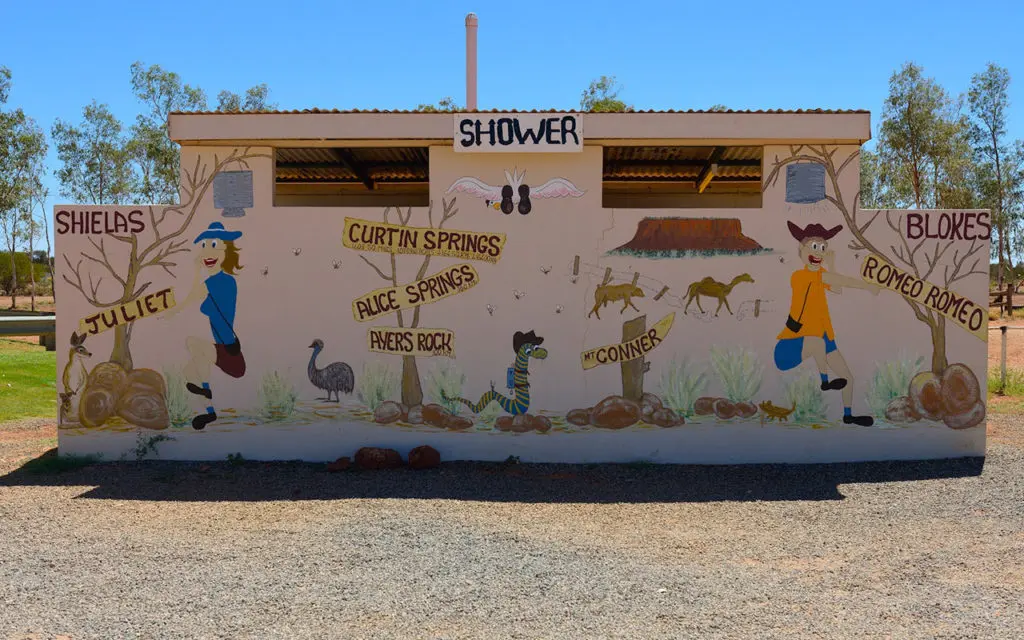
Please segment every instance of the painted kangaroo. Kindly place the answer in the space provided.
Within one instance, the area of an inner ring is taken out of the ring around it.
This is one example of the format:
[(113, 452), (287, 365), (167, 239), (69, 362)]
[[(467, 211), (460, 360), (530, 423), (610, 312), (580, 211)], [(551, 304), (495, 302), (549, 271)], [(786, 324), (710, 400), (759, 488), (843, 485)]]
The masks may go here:
[(723, 303), (731, 315), (732, 313), (727, 297), (735, 286), (742, 282), (754, 283), (753, 278), (748, 274), (744, 273), (733, 278), (731, 282), (727, 285), (717, 281), (710, 277), (706, 277), (700, 281), (694, 282), (687, 289), (687, 301), (684, 311), (684, 315), (692, 302), (696, 300), (698, 308), (703, 314), (704, 311), (700, 303), (700, 296), (718, 298), (718, 305), (714, 316), (718, 316)]
[(83, 360), (93, 355), (84, 346), (86, 335), (79, 335), (73, 331), (70, 342), (69, 356), (62, 375), (62, 381), (64, 392), (60, 394), (61, 406), (60, 405), (61, 422), (68, 420), (73, 415), (72, 408), (72, 399), (82, 390), (89, 375)]
[(541, 359), (547, 358), (547, 350), (540, 346), (544, 339), (537, 336), (532, 330), (526, 333), (516, 332), (513, 337), (513, 346), (516, 356), (513, 371), (513, 397), (509, 398), (497, 392), (494, 388), (494, 382), (491, 383), (491, 390), (483, 394), (478, 402), (474, 404), (470, 401), (461, 397), (453, 399), (465, 405), (474, 413), (479, 413), (492, 402), (497, 401), (504, 411), (512, 415), (521, 415), (527, 412), (530, 402), (530, 392), (528, 378), (528, 362), (530, 358)]
[(596, 314), (598, 319), (600, 319), (599, 308), (605, 306), (610, 302), (622, 299), (625, 303), (620, 313), (624, 312), (628, 307), (632, 307), (639, 312), (639, 308), (632, 304), (631, 298), (634, 297), (642, 298), (646, 296), (640, 287), (630, 284), (623, 284), (613, 285), (607, 284), (598, 286), (595, 290), (595, 303), (593, 308), (588, 315)]

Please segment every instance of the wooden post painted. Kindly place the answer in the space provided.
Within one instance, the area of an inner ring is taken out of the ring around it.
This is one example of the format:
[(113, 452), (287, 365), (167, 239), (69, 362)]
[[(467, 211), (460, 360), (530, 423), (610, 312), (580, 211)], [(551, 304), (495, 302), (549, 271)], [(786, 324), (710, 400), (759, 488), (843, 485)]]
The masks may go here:
[(1007, 313), (1009, 317), (1013, 317), (1013, 288), (1012, 284), (1007, 285), (1006, 300)]
[(575, 255), (574, 259), (573, 268), (573, 273), (572, 271), (573, 276), (579, 276), (580, 255)]
[(634, 272), (634, 275), (632, 281), (632, 286), (636, 286), (640, 275), (639, 272)]
[[(643, 377), (649, 367), (644, 357), (620, 364), (623, 390), (622, 396), (635, 402), (639, 402), (643, 394)], [(622, 338), (623, 343), (627, 342), (642, 335), (646, 332), (646, 314), (623, 323)]]
[(604, 277), (602, 282), (602, 286), (608, 284), (611, 278), (612, 272), (612, 271), (611, 267), (606, 267)]
[(658, 301), (669, 290), (669, 286), (663, 286), (661, 290), (654, 296), (653, 300)]

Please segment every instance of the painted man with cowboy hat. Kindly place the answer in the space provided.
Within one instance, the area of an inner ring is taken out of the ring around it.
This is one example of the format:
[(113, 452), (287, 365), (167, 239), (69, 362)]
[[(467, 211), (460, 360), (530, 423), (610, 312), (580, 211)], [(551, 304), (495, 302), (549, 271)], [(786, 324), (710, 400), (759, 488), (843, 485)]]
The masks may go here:
[[(873, 419), (869, 416), (856, 416), (852, 414), (853, 378), (848, 366), (837, 345), (829, 313), (826, 291), (837, 294), (845, 287), (864, 289), (876, 296), (880, 288), (858, 279), (834, 273), (834, 252), (828, 248), (828, 241), (842, 230), (842, 224), (828, 229), (815, 222), (802, 228), (792, 222), (787, 222), (790, 233), (800, 243), (799, 255), (805, 267), (794, 272), (791, 279), (792, 297), (790, 312), (784, 329), (779, 335), (774, 354), (775, 365), (782, 371), (793, 369), (806, 360), (813, 358), (820, 373), (822, 390), (842, 390), (844, 409), (843, 423), (864, 426), (873, 426)], [(830, 368), (838, 377), (830, 380), (827, 372)]]

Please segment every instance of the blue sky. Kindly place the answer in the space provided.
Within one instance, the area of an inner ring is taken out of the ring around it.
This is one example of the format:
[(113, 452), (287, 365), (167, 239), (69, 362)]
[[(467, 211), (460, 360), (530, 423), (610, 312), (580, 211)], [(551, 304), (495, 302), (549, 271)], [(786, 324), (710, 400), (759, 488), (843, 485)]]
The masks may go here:
[[(916, 61), (952, 93), (965, 92), (971, 76), (991, 60), (1008, 68), (1015, 79), (1011, 86), (1010, 136), (1024, 139), (1024, 2), (1009, 0), (986, 2), (983, 11), (973, 11), (974, 3), (934, 0), (928, 2), (859, 0), (855, 2), (792, 1), (668, 2), (622, 3), (529, 1), (509, 2), (353, 2), (177, 0), (172, 2), (5, 2), (0, 62), (14, 73), (10, 105), (21, 106), (48, 131), (56, 118), (78, 121), (82, 106), (94, 98), (109, 105), (115, 114), (129, 123), (140, 108), (129, 88), (129, 65), (136, 60), (163, 66), (205, 89), (212, 102), (222, 88), (238, 91), (266, 81), (279, 108), (409, 108), (450, 95), (464, 102), (464, 15), (471, 10), (479, 15), (479, 107), (484, 108), (574, 108), (591, 78), (614, 74), (623, 86), (621, 97), (637, 108), (706, 108), (719, 102), (733, 108), (854, 108), (871, 110), (876, 125), (891, 73), (907, 60)], [(59, 191), (51, 178), (51, 194)]]

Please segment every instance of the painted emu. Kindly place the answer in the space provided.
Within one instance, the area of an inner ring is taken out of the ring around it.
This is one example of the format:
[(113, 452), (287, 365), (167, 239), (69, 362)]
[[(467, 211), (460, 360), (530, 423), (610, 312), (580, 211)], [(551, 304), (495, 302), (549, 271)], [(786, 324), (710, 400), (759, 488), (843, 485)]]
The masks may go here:
[(313, 352), (308, 365), (308, 376), (311, 383), (316, 387), (327, 392), (326, 400), (331, 402), (331, 394), (334, 393), (334, 401), (340, 402), (340, 391), (350, 395), (354, 388), (354, 374), (352, 369), (346, 362), (335, 362), (322, 369), (317, 368), (316, 363), (317, 357), (324, 347), (324, 342), (320, 339), (315, 339), (310, 346)]

